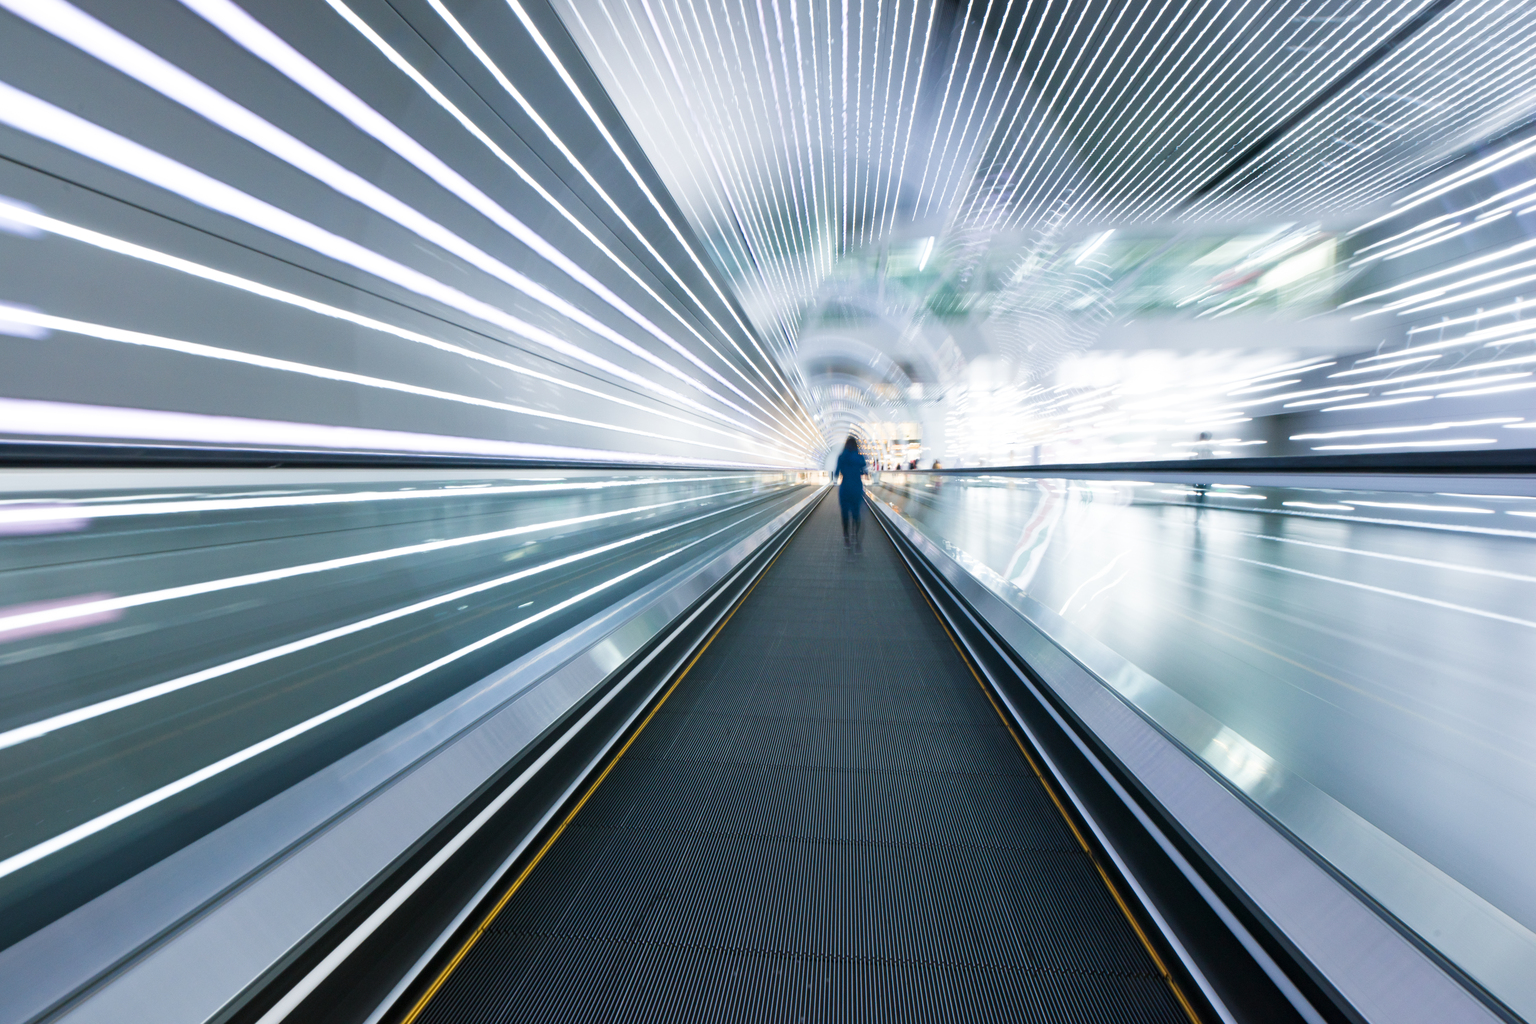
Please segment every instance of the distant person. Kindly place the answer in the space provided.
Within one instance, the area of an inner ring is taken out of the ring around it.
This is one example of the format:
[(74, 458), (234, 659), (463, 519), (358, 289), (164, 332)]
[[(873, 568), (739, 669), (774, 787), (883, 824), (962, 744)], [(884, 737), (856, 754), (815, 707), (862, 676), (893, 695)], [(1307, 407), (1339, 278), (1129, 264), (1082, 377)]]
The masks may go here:
[[(1198, 459), (1213, 459), (1216, 446), (1209, 431), (1202, 431), (1198, 435), (1193, 448), (1193, 458)], [(1210, 488), (1210, 483), (1195, 483), (1192, 489), (1196, 504), (1203, 506)]]
[[(861, 514), (863, 502), (863, 477), (869, 469), (864, 456), (859, 452), (856, 437), (849, 436), (837, 461), (833, 476), (834, 482), (840, 478), (839, 491), (839, 500), (845, 547), (853, 543), (857, 550), (862, 550), (862, 531)], [(850, 522), (853, 528), (850, 537)]]

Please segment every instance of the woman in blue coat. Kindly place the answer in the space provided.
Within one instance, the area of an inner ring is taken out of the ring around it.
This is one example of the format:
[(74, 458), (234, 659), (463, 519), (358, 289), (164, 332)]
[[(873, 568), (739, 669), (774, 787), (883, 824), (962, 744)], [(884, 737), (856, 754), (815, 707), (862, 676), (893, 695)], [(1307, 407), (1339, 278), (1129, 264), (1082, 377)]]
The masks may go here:
[(850, 519), (853, 527), (852, 540), (858, 550), (862, 550), (862, 532), (861, 513), (863, 502), (863, 476), (867, 471), (867, 461), (859, 451), (855, 436), (849, 436), (839, 457), (832, 478), (835, 483), (840, 477), (839, 500), (845, 546), (850, 545)]

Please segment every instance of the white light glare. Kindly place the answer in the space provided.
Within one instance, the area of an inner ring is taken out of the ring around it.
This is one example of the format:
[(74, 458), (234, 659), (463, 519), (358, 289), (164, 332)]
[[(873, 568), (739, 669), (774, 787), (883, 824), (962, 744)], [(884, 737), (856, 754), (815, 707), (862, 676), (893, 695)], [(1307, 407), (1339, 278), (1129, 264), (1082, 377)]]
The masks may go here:
[(1074, 259), (1074, 265), (1080, 265), (1106, 241), (1114, 233), (1114, 229), (1109, 229), (1094, 237), (1079, 255)]
[(931, 236), (925, 239), (922, 247), (917, 269), (920, 272), (924, 270), (931, 256), (935, 246), (936, 241), (935, 237)]

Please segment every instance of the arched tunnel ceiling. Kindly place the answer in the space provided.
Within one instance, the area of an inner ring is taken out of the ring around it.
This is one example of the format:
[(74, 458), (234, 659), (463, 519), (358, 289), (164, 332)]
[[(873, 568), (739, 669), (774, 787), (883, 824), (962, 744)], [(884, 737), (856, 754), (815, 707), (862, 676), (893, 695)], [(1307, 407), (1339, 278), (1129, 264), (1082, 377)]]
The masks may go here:
[[(1238, 0), (1131, 4), (1108, 0), (786, 0), (554, 0), (556, 8), (761, 333), (804, 380), (830, 438), (864, 417), (922, 419), (922, 403), (977, 380), (1031, 394), (1053, 381), (1063, 359), (1093, 350), (1232, 351), (1295, 359), (1378, 344), (1331, 311), (1342, 293), (1343, 237), (1423, 174), (1528, 118), (1536, 107), (1536, 7), (1493, 0)], [(1238, 329), (1216, 318), (1244, 308)], [(850, 399), (849, 377), (859, 377), (861, 399)]]
[(0, 4), (0, 357), (0, 435), (54, 444), (129, 442), (640, 464), (804, 467), (854, 431), (879, 444), (880, 461), (941, 458), (950, 466), (1353, 451), (1529, 447), (1536, 433), (1536, 335), (1525, 320), (1536, 259), (1536, 5), (1516, 0), (737, 0), (3, 0)]

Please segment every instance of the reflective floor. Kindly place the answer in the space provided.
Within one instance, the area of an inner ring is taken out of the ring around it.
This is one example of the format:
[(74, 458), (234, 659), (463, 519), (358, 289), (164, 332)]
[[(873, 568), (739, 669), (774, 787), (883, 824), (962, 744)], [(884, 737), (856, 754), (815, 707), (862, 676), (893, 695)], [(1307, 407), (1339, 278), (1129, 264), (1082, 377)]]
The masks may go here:
[(1241, 787), (1272, 759), (1530, 930), (1536, 921), (1536, 686), (1536, 499), (1509, 496), (1293, 489), (983, 476), (940, 476), (887, 473), (872, 492), (930, 537), (1049, 610), (1039, 614), (1095, 640), (1206, 712), (1233, 735), (1195, 750)]
[(12, 474), (0, 505), (0, 948), (622, 598), (758, 528), (807, 492), (789, 474), (517, 472), (491, 474), (185, 471), (99, 474), (63, 472)]

